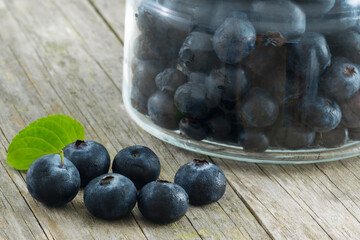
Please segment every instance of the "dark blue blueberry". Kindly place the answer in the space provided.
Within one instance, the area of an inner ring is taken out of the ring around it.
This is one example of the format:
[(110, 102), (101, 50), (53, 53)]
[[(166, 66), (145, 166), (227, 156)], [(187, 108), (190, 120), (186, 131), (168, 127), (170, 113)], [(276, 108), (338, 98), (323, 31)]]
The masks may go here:
[(256, 33), (254, 28), (250, 22), (246, 19), (242, 18), (231, 17), (226, 19), (224, 23), (217, 29), (213, 37), (213, 46), (216, 53), (219, 59), (223, 62), (230, 64), (234, 64), (239, 62), (248, 56), (255, 47)]
[[(314, 71), (314, 67), (318, 66), (320, 73), (324, 72), (325, 69), (330, 65), (331, 57), (330, 51), (327, 43), (325, 38), (322, 34), (310, 32), (306, 32), (300, 39), (299, 42), (293, 45), (290, 51), (289, 56), (289, 68), (293, 71), (298, 71), (302, 74), (306, 74), (310, 71)], [(317, 61), (316, 65), (314, 64), (309, 64), (312, 59), (311, 53), (313, 50)]]
[(307, 127), (317, 132), (328, 132), (334, 129), (338, 126), (341, 121), (342, 115), (339, 105), (335, 101), (319, 96), (313, 100), (303, 99), (301, 104), (300, 109), (302, 116), (302, 121), (305, 125)]
[(194, 119), (204, 119), (208, 117), (211, 107), (207, 99), (207, 93), (203, 84), (200, 84), (192, 82), (188, 82), (178, 88), (174, 96), (175, 104), (179, 111), (186, 117)]
[(288, 39), (294, 38), (299, 36), (305, 32), (306, 23), (306, 19), (305, 14), (302, 9), (290, 1), (286, 0), (255, 0), (252, 4), (252, 14), (250, 15), (250, 19), (254, 26), (258, 34), (275, 33), (280, 33), (284, 37)]
[(190, 82), (194, 82), (200, 84), (204, 84), (207, 76), (207, 74), (200, 72), (193, 72), (189, 74), (188, 81)]
[(359, 7), (360, 5), (358, 1), (350, 0), (335, 0), (335, 4), (333, 8), (326, 14), (320, 18), (307, 18), (307, 31), (313, 32), (317, 32), (326, 34), (330, 34), (336, 32), (340, 30), (345, 30), (352, 27), (356, 26), (359, 22), (358, 18), (360, 10)]
[(191, 139), (197, 140), (200, 141), (204, 139), (208, 136), (209, 130), (207, 124), (206, 124), (203, 122), (194, 120), (187, 118), (182, 118), (179, 124), (180, 134)]
[(339, 102), (342, 113), (342, 124), (346, 127), (350, 129), (351, 128), (360, 128), (360, 93), (358, 90), (351, 98), (341, 102)]
[(315, 140), (320, 146), (328, 148), (333, 148), (342, 146), (345, 144), (347, 137), (347, 129), (342, 126), (340, 126), (328, 132), (318, 134), (316, 139)]
[(157, 179), (160, 174), (161, 168), (159, 160), (155, 153), (150, 149), (144, 146), (131, 146), (125, 148), (118, 152), (114, 159), (112, 167), (113, 172), (121, 174), (129, 178), (135, 185), (137, 189), (140, 189), (146, 184)]
[(350, 128), (348, 129), (348, 133), (349, 139), (350, 139), (354, 141), (360, 141), (360, 128)]
[(158, 40), (152, 37), (151, 35), (141, 34), (141, 35), (137, 37), (134, 43), (134, 55), (139, 59), (145, 60), (149, 60), (162, 59), (163, 49), (164, 45)]
[(271, 146), (277, 146), (284, 147), (288, 149), (295, 150), (304, 148), (308, 147), (313, 144), (315, 137), (315, 132), (306, 128), (299, 126), (296, 124), (288, 124), (290, 125), (284, 124), (285, 125), (280, 124), (275, 126), (271, 129), (269, 133), (269, 137), (271, 142)]
[(162, 37), (166, 36), (168, 29), (168, 27), (166, 23), (166, 18), (163, 17), (161, 13), (163, 11), (160, 4), (155, 0), (143, 0), (140, 4), (137, 12), (135, 15), (138, 27), (142, 33), (158, 36), (162, 36)]
[(69, 159), (77, 168), (80, 174), (81, 180), (81, 187), (85, 187), (92, 179), (103, 174), (108, 173), (110, 166), (110, 157), (108, 152), (105, 147), (101, 144), (97, 142), (93, 141), (87, 141), (77, 140), (77, 141), (68, 145), (63, 149), (65, 157)]
[(224, 174), (222, 170), (217, 166), (205, 160), (201, 160), (195, 159), (195, 160), (184, 165), (178, 170), (175, 176), (174, 182), (179, 185), (183, 187), (189, 196), (190, 204), (195, 205), (203, 205), (218, 201), (224, 194), (226, 189), (226, 179)]
[(250, 8), (251, 4), (250, 3), (251, 0), (233, 1), (226, 0), (220, 1), (212, 1), (210, 2), (205, 0), (201, 1), (196, 1), (197, 4), (194, 8), (192, 25), (192, 29), (200, 31), (205, 31), (210, 33), (214, 33), (219, 26), (228, 18), (234, 16), (238, 17), (244, 15), (240, 12), (247, 12)]
[(332, 64), (327, 70), (321, 78), (320, 83), (320, 87), (324, 93), (328, 96), (333, 98), (338, 101), (342, 101), (350, 98), (359, 90), (360, 86), (360, 73), (358, 67), (345, 58), (336, 57), (332, 59)]
[(143, 96), (150, 97), (157, 89), (155, 82), (155, 77), (164, 69), (163, 65), (160, 61), (152, 60), (138, 60), (136, 63), (135, 71), (134, 71), (132, 80), (133, 88), (137, 88), (136, 92), (137, 91), (141, 92)]
[(166, 92), (163, 92), (159, 90), (149, 98), (147, 108), (148, 106), (148, 113), (152, 121), (156, 124), (167, 129), (174, 130), (178, 129), (179, 123), (182, 116), (181, 115), (175, 106), (173, 96)]
[(266, 150), (269, 146), (269, 140), (266, 134), (260, 130), (259, 129), (251, 128), (245, 128), (244, 131), (240, 131), (238, 138), (238, 143), (243, 147), (244, 151), (249, 152), (265, 152)]
[(135, 109), (141, 113), (146, 114), (148, 113), (147, 106), (148, 99), (149, 97), (142, 93), (141, 92), (138, 87), (134, 86), (133, 87), (131, 91), (131, 104)]
[(219, 113), (221, 114), (216, 114), (208, 120), (209, 134), (210, 137), (215, 140), (220, 141), (226, 141), (234, 138), (232, 136), (237, 131), (234, 131), (232, 123), (227, 117), (226, 115)]
[(138, 207), (143, 216), (147, 219), (151, 221), (163, 224), (174, 222), (178, 220), (184, 216), (187, 211), (188, 207), (189, 200), (188, 195), (182, 187), (176, 184), (164, 181), (154, 181), (145, 185), (141, 190), (138, 195)]
[(51, 154), (41, 157), (31, 164), (26, 175), (26, 182), (27, 188), (32, 197), (45, 204), (51, 206), (61, 206), (71, 201), (77, 194), (80, 188), (80, 176), (79, 172), (73, 163), (65, 157), (64, 162), (62, 166), (60, 155), (56, 154)]
[(218, 105), (226, 109), (233, 109), (236, 103), (236, 102), (240, 100), (248, 85), (248, 81), (244, 71), (240, 66), (226, 65), (221, 68), (212, 70), (210, 74), (207, 78), (205, 82), (205, 86), (208, 94), (208, 98), (216, 105)]
[(239, 106), (238, 107), (238, 112), (240, 119), (242, 119), (245, 126), (254, 127), (266, 127), (272, 125), (276, 120), (278, 116), (279, 112), (279, 105), (275, 99), (266, 91), (258, 87), (256, 87), (249, 90)]
[(312, 18), (316, 17), (320, 17), (327, 13), (334, 7), (335, 1), (336, 0), (294, 0), (294, 3), (298, 4), (303, 10), (305, 13), (307, 18), (311, 17)]
[(359, 64), (360, 62), (360, 33), (358, 29), (347, 29), (349, 30), (334, 33), (327, 38), (330, 46), (331, 52), (334, 56), (344, 57), (348, 59), (350, 61), (354, 63)]
[(203, 72), (208, 72), (215, 66), (219, 65), (219, 60), (217, 57), (212, 45), (212, 39), (211, 41), (212, 36), (208, 34), (200, 32), (192, 32), (185, 40), (180, 50), (179, 55), (179, 59), (183, 67), (185, 72), (191, 71), (192, 72), (200, 71)]
[(180, 71), (176, 69), (172, 68), (167, 68), (162, 72), (157, 75), (155, 79), (155, 82), (158, 88), (159, 89), (166, 92), (170, 94), (174, 94), (177, 88), (182, 85), (186, 82), (186, 76)]
[(96, 217), (109, 220), (122, 218), (128, 215), (134, 207), (136, 203), (136, 190), (135, 186), (132, 181), (126, 177), (122, 175), (114, 173), (109, 173), (100, 176), (92, 180), (86, 187), (84, 191), (84, 202), (86, 207), (90, 213)]

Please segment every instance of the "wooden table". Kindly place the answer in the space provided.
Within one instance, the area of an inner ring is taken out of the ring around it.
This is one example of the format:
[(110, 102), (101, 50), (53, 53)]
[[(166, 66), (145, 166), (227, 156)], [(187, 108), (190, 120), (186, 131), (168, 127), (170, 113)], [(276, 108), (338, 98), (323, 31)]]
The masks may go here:
[(0, 0), (0, 159), (0, 239), (157, 239), (261, 239), (360, 239), (360, 163), (357, 158), (345, 161), (320, 164), (287, 166), (251, 164), (213, 158), (209, 159), (224, 169), (228, 182), (225, 196), (219, 202), (203, 207), (191, 207), (184, 218), (175, 223), (167, 225), (157, 225), (145, 220), (136, 207), (129, 216), (122, 220), (110, 222), (94, 218), (87, 211), (83, 203), (83, 191), (68, 205), (58, 208), (51, 208), (37, 202), (28, 193), (25, 182), (25, 172), (20, 172), (6, 166), (6, 150), (13, 137), (30, 122), (47, 115), (61, 113), (78, 119), (85, 128), (87, 139), (99, 141), (107, 147), (112, 157), (123, 147), (136, 144), (147, 145), (159, 155), (162, 166), (161, 178), (171, 180), (179, 166), (193, 159), (197, 155), (161, 142), (143, 131), (132, 122), (124, 108), (121, 91), (122, 73), (124, 0)]

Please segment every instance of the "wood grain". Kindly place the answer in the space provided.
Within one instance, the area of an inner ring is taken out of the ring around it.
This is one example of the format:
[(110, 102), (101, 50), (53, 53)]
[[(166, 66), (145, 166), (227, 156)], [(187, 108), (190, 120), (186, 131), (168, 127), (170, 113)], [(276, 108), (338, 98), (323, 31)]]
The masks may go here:
[(191, 206), (185, 217), (175, 223), (167, 225), (157, 225), (144, 220), (136, 206), (129, 216), (122, 220), (110, 222), (94, 218), (87, 211), (83, 203), (83, 191), (69, 204), (60, 208), (50, 208), (32, 199), (26, 188), (25, 173), (9, 168), (5, 161), (7, 148), (12, 138), (24, 127), (32, 121), (49, 114), (62, 113), (78, 119), (85, 128), (87, 138), (103, 143), (112, 157), (123, 147), (136, 144), (147, 145), (157, 153), (162, 165), (161, 178), (172, 181), (178, 167), (200, 155), (179, 149), (154, 138), (135, 125), (126, 113), (122, 100), (122, 68), (125, 0), (31, 0), (0, 0), (0, 184), (0, 239), (189, 239), (360, 239), (360, 177), (360, 165), (358, 159), (325, 164), (294, 166), (263, 165), (242, 163), (215, 158), (208, 158), (224, 170), (228, 183), (224, 197), (216, 203), (201, 207)]

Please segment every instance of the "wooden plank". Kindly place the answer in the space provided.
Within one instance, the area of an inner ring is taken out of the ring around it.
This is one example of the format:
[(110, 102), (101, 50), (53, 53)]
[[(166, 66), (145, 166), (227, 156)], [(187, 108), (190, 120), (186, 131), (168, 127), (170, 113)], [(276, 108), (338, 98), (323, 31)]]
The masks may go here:
[[(105, 143), (112, 156), (116, 154), (116, 149), (136, 143), (148, 144), (159, 154), (163, 168), (161, 177), (171, 180), (180, 163), (174, 160), (166, 145), (144, 133), (136, 127), (124, 113), (124, 109), (121, 101), (121, 93), (111, 77), (121, 75), (121, 69), (117, 67), (113, 73), (103, 72), (107, 69), (100, 65), (105, 63), (104, 58), (98, 57), (94, 58), (91, 52), (83, 49), (92, 46), (89, 41), (95, 41), (100, 37), (112, 41), (111, 33), (101, 32), (93, 32), (91, 28), (82, 33), (83, 21), (91, 23), (101, 20), (86, 19), (90, 14), (79, 18), (71, 15), (89, 7), (70, 1), (64, 1), (57, 6), (50, 2), (40, 3), (35, 7), (25, 1), (6, 3), (17, 22), (11, 26), (14, 32), (24, 32), (25, 37), (18, 39), (15, 34), (5, 35), (5, 40), (12, 48), (21, 66), (36, 90), (42, 93), (38, 102), (46, 102), (48, 95), (55, 95), (55, 101), (64, 103), (64, 108), (56, 109), (51, 102), (44, 106), (48, 112), (70, 112), (87, 127), (87, 131), (93, 139)], [(244, 239), (250, 239), (260, 235), (262, 240), (269, 238), (253, 217), (248, 217), (249, 213), (240, 200), (220, 205), (213, 205), (203, 209), (191, 209), (185, 218), (174, 224), (160, 227), (145, 221), (136, 208), (133, 213), (147, 238), (152, 239), (167, 239), (172, 235), (179, 239), (198, 239), (200, 234), (202, 238), (209, 239), (216, 236), (226, 239), (230, 236), (240, 236)], [(54, 213), (59, 218), (64, 217), (60, 211), (52, 213), (35, 204), (29, 196), (24, 193), (25, 197), (41, 217), (41, 222), (44, 227), (49, 229), (54, 236), (67, 237), (71, 234), (71, 230), (61, 232), (56, 228), (49, 228), (49, 219)], [(111, 227), (102, 226), (91, 228), (82, 225), (91, 224), (84, 220), (80, 222), (72, 218), (70, 222), (76, 226), (80, 226), (89, 232), (91, 236), (106, 236), (103, 229), (118, 234), (118, 230), (124, 232), (124, 227), (116, 224), (117, 232)], [(80, 215), (85, 215), (86, 220), (91, 218), (81, 204), (81, 195), (74, 200), (73, 208)], [(52, 25), (45, 27), (43, 19), (57, 18), (58, 29)], [(30, 113), (26, 111), (19, 113), (26, 122), (32, 121), (35, 117)], [(232, 220), (227, 214), (231, 211), (227, 206), (240, 211)], [(239, 222), (234, 222), (242, 213), (243, 209), (246, 216)], [(66, 17), (58, 11), (60, 7), (67, 13)], [(119, 57), (112, 52), (108, 57), (114, 59)], [(182, 160), (183, 162), (191, 159), (192, 154), (186, 152), (190, 155)], [(115, 40), (110, 44), (117, 47), (119, 43)], [(176, 149), (172, 153), (177, 155), (182, 150)], [(246, 222), (252, 229), (242, 225)], [(11, 89), (7, 89), (9, 95), (12, 95)], [(23, 52), (33, 52), (25, 56)], [(20, 104), (27, 104), (20, 99)], [(232, 191), (232, 198), (237, 196)], [(104, 50), (103, 55), (110, 54)], [(104, 62), (96, 61), (103, 58)], [(191, 224), (197, 225), (196, 230)], [(72, 81), (65, 81), (70, 77)]]
[(122, 42), (124, 41), (124, 37), (125, 15), (125, 6), (126, 1), (124, 0), (89, 0), (89, 1), (99, 14), (104, 20), (112, 31), (117, 35)]

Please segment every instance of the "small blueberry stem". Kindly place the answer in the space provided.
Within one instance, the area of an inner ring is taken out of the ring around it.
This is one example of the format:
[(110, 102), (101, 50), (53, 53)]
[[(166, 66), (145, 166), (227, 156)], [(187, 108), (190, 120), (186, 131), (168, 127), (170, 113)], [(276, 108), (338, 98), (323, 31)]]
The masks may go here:
[(60, 150), (59, 155), (60, 153), (61, 163), (61, 167), (65, 166), (64, 165), (64, 155), (63, 150)]

